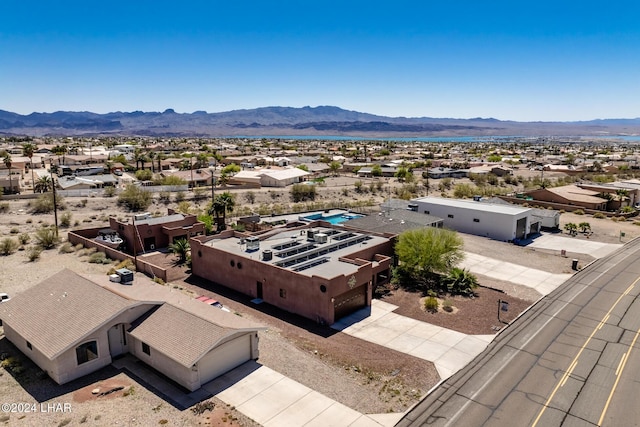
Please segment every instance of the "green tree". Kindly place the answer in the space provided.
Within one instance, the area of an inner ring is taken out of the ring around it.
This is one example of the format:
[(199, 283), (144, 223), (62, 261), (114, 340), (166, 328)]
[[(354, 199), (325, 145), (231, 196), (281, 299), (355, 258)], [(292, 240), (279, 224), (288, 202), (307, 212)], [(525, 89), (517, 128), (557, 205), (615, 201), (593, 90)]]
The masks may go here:
[(179, 263), (183, 264), (187, 261), (190, 250), (190, 245), (187, 239), (181, 238), (182, 239), (177, 239), (172, 242), (168, 247), (169, 251), (178, 255), (179, 257)]
[(35, 186), (34, 173), (33, 171), (34, 167), (32, 161), (32, 160), (36, 147), (34, 144), (28, 143), (24, 143), (22, 146), (23, 155), (29, 158), (30, 160), (30, 165), (29, 167), (31, 171), (32, 181), (33, 191), (35, 194)]
[(222, 169), (222, 173), (226, 175), (232, 175), (241, 171), (241, 167), (237, 165), (234, 163), (231, 164), (226, 166)]
[(566, 225), (565, 223), (564, 230), (565, 230), (571, 235), (576, 235), (578, 227), (575, 223), (567, 223)]
[(304, 164), (299, 164), (301, 165), (296, 166), (297, 168), (306, 172), (309, 172), (309, 170), (308, 166)]
[(454, 197), (459, 198), (470, 198), (474, 196), (477, 192), (475, 187), (467, 183), (455, 184), (453, 193)]
[(152, 194), (149, 192), (133, 184), (128, 184), (124, 190), (118, 195), (118, 204), (124, 205), (133, 211), (139, 211), (144, 210), (149, 207), (152, 201)]
[(585, 233), (591, 230), (591, 226), (589, 222), (582, 222), (578, 224), (578, 228), (580, 229), (582, 233)]
[(395, 246), (395, 252), (399, 260), (399, 264), (396, 270), (401, 278), (407, 279), (424, 286), (431, 282), (434, 274), (447, 272), (463, 259), (463, 254), (462, 250), (463, 242), (456, 232), (449, 230), (432, 227), (426, 227), (421, 229), (409, 230), (401, 233)]
[(467, 270), (455, 267), (450, 270), (448, 274), (442, 278), (441, 282), (442, 284), (450, 294), (472, 296), (474, 293), (474, 289), (478, 288), (478, 281), (476, 276), (472, 274)]
[(396, 172), (394, 176), (401, 182), (407, 181), (411, 181), (410, 175), (412, 178), (412, 172), (411, 172), (405, 167), (399, 167)]
[(341, 169), (342, 165), (337, 161), (332, 161), (329, 165), (330, 170), (333, 175), (336, 176), (338, 175), (338, 171)]
[(371, 170), (372, 177), (373, 176), (378, 177), (382, 176), (382, 167), (378, 164), (374, 164)]

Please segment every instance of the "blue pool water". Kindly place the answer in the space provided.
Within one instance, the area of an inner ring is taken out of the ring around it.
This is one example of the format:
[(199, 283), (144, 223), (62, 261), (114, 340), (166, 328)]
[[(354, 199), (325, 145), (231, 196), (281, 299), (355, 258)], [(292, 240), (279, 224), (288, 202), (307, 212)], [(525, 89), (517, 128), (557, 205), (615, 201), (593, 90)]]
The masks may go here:
[(323, 220), (328, 222), (332, 224), (340, 224), (345, 222), (351, 219), (358, 218), (362, 217), (364, 215), (354, 214), (337, 214), (328, 216), (324, 216), (321, 214), (316, 214), (308, 216), (302, 217), (306, 220), (312, 221), (313, 220)]

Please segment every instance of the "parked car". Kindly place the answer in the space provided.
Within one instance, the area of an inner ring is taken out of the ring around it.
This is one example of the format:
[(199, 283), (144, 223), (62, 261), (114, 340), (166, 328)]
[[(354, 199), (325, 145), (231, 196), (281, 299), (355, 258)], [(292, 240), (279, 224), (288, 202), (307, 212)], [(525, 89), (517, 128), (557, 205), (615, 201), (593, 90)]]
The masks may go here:
[(0, 293), (0, 303), (7, 301), (9, 301), (11, 299), (9, 295), (6, 293)]
[(224, 311), (229, 312), (229, 310), (225, 307), (218, 301), (212, 298), (202, 295), (203, 296), (196, 297), (196, 299), (205, 303), (211, 305), (220, 309)]

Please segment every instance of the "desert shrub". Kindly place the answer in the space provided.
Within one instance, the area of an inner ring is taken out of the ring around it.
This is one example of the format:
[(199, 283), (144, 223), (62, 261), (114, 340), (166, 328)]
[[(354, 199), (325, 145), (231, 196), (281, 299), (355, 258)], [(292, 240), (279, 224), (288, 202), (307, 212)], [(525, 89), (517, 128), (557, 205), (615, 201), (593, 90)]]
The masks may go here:
[(37, 246), (31, 246), (26, 252), (27, 257), (30, 262), (33, 262), (39, 259), (43, 249), (41, 247)]
[(160, 192), (158, 197), (159, 201), (164, 202), (162, 203), (167, 204), (170, 202), (171, 196), (170, 192)]
[(294, 184), (291, 189), (291, 195), (294, 202), (300, 202), (308, 200), (315, 201), (316, 193), (316, 189), (314, 185)]
[(162, 278), (158, 277), (154, 277), (153, 280), (154, 282), (159, 284), (161, 285), (165, 285), (165, 281)]
[(0, 213), (5, 213), (9, 211), (9, 203), (3, 202), (5, 203), (0, 203)]
[(193, 189), (193, 199), (197, 201), (206, 199), (208, 195), (208, 189), (200, 187)]
[(585, 214), (584, 210), (580, 209), (578, 209), (572, 212), (576, 215), (583, 215)]
[[(53, 195), (52, 193), (41, 194), (33, 203), (32, 206), (32, 213), (39, 214), (44, 214), (53, 212), (54, 208)], [(66, 209), (66, 204), (65, 206), (64, 199), (60, 196), (56, 196), (56, 205), (58, 210), (62, 210)]]
[(5, 256), (9, 255), (13, 253), (18, 249), (19, 245), (14, 239), (6, 237), (1, 241), (0, 242), (0, 255)]
[(178, 191), (175, 195), (174, 199), (176, 203), (180, 203), (185, 200), (185, 195), (183, 191)]
[(195, 405), (191, 408), (192, 412), (196, 415), (200, 415), (204, 413), (206, 411), (210, 411), (214, 410), (215, 406), (215, 403), (211, 401), (207, 401), (203, 402), (200, 402)]
[(442, 304), (442, 307), (444, 311), (448, 312), (452, 312), (453, 310), (453, 304), (451, 300), (444, 300)]
[(177, 207), (177, 211), (183, 214), (187, 215), (191, 213), (191, 203), (183, 200), (179, 202)]
[(68, 228), (71, 224), (72, 216), (70, 212), (66, 212), (62, 214), (60, 220), (60, 226), (66, 228)]
[(138, 170), (135, 172), (135, 176), (137, 180), (142, 181), (148, 181), (152, 179), (153, 175), (151, 170), (145, 169), (143, 170)]
[(120, 269), (125, 268), (129, 270), (134, 271), (136, 270), (134, 265), (132, 261), (130, 259), (126, 259), (119, 262), (113, 267), (109, 270), (107, 274), (109, 275), (117, 273), (116, 272), (116, 270)]
[(147, 209), (150, 205), (152, 201), (152, 194), (148, 191), (144, 190), (133, 184), (128, 184), (123, 192), (121, 192), (118, 198), (118, 204), (124, 205), (132, 211), (139, 211)]
[(101, 264), (108, 264), (112, 261), (111, 260), (107, 258), (105, 254), (102, 252), (95, 252), (89, 256), (88, 262), (90, 263)]
[(77, 252), (78, 251), (84, 248), (83, 244), (81, 243), (79, 243), (74, 246), (74, 248)]
[(17, 234), (21, 231), (17, 228), (13, 227), (12, 229), (11, 227), (10, 234)]
[(606, 215), (604, 213), (598, 212), (593, 215), (593, 218), (600, 219), (606, 218)]
[(18, 236), (19, 243), (23, 245), (27, 244), (30, 240), (31, 238), (29, 234), (27, 233), (23, 233)]
[(67, 242), (66, 242), (60, 247), (59, 252), (60, 253), (66, 254), (67, 253), (71, 253), (75, 251), (75, 249), (71, 243)]
[(432, 296), (428, 296), (424, 301), (424, 305), (425, 309), (426, 310), (430, 312), (437, 312), (438, 310), (439, 304), (436, 298)]
[(245, 198), (247, 202), (247, 203), (251, 204), (255, 203), (256, 196), (254, 192), (252, 191), (250, 191), (245, 194)]
[(115, 196), (116, 192), (116, 188), (112, 186), (109, 186), (104, 188), (104, 192), (103, 193), (105, 197), (111, 197)]
[(57, 246), (59, 242), (59, 238), (56, 233), (55, 229), (47, 227), (42, 227), (36, 231), (35, 235), (35, 239), (38, 245), (43, 249), (51, 249)]

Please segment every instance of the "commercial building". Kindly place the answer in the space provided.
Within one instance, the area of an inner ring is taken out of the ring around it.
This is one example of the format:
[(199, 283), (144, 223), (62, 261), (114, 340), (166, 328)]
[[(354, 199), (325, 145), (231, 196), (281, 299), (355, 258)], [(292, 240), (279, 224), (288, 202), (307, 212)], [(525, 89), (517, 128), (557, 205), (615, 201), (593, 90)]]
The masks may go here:
[(538, 233), (541, 225), (539, 220), (534, 217), (531, 209), (518, 206), (508, 206), (500, 204), (482, 203), (477, 201), (432, 197), (423, 197), (411, 201), (416, 207), (417, 212), (443, 218), (444, 227), (465, 233), (483, 236), (498, 240), (509, 241), (526, 238), (531, 234)]

